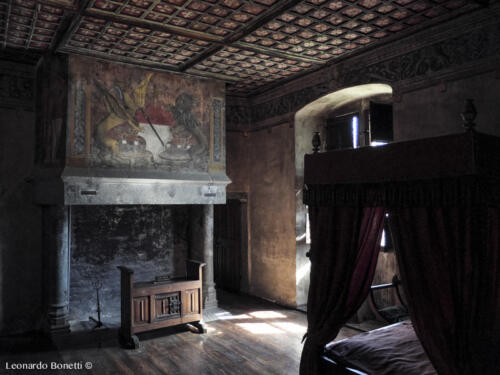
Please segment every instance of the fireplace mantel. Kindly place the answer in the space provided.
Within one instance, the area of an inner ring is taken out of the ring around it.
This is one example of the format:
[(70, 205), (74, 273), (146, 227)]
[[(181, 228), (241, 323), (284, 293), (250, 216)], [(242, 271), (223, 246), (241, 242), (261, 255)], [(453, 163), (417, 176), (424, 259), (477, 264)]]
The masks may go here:
[(181, 173), (177, 172), (124, 170), (70, 168), (66, 167), (59, 176), (41, 175), (36, 179), (35, 200), (38, 204), (87, 205), (114, 205), (137, 204), (224, 204), (226, 200), (226, 185), (231, 182), (224, 173), (212, 172), (199, 172)]

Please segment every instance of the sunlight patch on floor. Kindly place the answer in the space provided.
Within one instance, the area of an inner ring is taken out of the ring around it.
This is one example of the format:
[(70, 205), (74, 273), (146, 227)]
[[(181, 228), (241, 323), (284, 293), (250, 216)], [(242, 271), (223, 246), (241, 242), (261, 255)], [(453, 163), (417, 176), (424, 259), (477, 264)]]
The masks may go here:
[(205, 326), (207, 333), (218, 333), (216, 329), (206, 324), (205, 325)]
[(225, 313), (220, 313), (216, 314), (218, 320), (235, 320), (248, 319), (252, 319), (252, 317), (246, 314), (234, 315), (228, 312), (223, 312)]
[(306, 332), (307, 328), (304, 326), (295, 323), (289, 322), (273, 322), (272, 325), (287, 332), (304, 334)]
[(256, 318), (263, 319), (268, 319), (283, 318), (287, 318), (287, 316), (281, 313), (273, 311), (255, 311), (248, 314)]
[(284, 331), (273, 326), (267, 323), (239, 323), (236, 325), (253, 334), (281, 334), (285, 333)]

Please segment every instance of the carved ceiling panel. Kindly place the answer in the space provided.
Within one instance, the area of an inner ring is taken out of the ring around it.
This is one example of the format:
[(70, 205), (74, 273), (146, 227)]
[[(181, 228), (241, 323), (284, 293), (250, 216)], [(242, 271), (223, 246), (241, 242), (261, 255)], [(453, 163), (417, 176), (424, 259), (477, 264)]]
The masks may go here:
[(207, 49), (210, 43), (206, 41), (194, 39), (184, 36), (137, 26), (133, 26), (126, 23), (116, 22), (95, 17), (82, 17), (66, 44), (69, 50), (84, 54), (89, 53), (99, 56), (131, 61), (138, 64), (155, 64), (174, 69), (186, 61), (194, 58)]
[(66, 8), (72, 6), (72, 2), (66, 1), (52, 1), (45, 3), (41, 3), (34, 0), (12, 0), (12, 1), (0, 1), (0, 34), (2, 38), (3, 48), (7, 47), (45, 51), (51, 49), (55, 38), (62, 22), (66, 15)]
[(395, 0), (391, 1), (373, 0), (308, 0), (300, 3), (277, 17), (252, 33), (242, 38), (245, 42), (258, 45), (270, 49), (296, 54), (303, 57), (313, 57), (325, 62), (372, 44), (389, 36), (393, 36), (410, 28), (460, 8), (468, 3), (464, 0)]
[(319, 65), (309, 62), (288, 58), (272, 56), (254, 51), (228, 46), (209, 57), (193, 67), (189, 72), (193, 73), (202, 72), (220, 74), (234, 78), (235, 82), (230, 85), (230, 91), (234, 93), (245, 93), (275, 81), (290, 77), (296, 74), (310, 69)]
[(218, 40), (244, 28), (250, 21), (254, 20), (262, 14), (271, 6), (278, 2), (278, 0), (257, 0), (251, 1), (233, 0), (104, 0), (92, 0), (88, 8), (89, 12), (99, 15), (111, 15), (120, 17), (124, 20), (138, 19), (160, 25), (186, 29), (204, 38)]
[(4, 48), (25, 49), (37, 51), (55, 50), (66, 53), (75, 53), (224, 80), (228, 82), (228, 92), (240, 95), (248, 95), (264, 90), (268, 87), (380, 43), (406, 36), (418, 30), (479, 8), (478, 4), (465, 0), (90, 0), (78, 2), (74, 0), (0, 0), (0, 33)]

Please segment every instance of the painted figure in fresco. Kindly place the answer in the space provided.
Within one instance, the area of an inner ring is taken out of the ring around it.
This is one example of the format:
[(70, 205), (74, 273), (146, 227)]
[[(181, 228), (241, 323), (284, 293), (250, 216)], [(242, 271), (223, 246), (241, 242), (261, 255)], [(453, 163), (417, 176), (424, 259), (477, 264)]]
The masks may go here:
[(111, 151), (113, 157), (117, 157), (120, 152), (119, 147), (119, 141), (113, 135), (113, 129), (125, 123), (130, 126), (129, 133), (134, 133), (136, 134), (142, 130), (136, 118), (137, 111), (143, 108), (145, 104), (146, 90), (153, 73), (149, 73), (144, 80), (137, 85), (131, 92), (124, 91), (118, 86), (114, 86), (112, 90), (116, 91), (116, 95), (96, 81), (96, 85), (101, 93), (103, 101), (109, 114), (97, 125), (97, 137), (102, 146)]
[(190, 152), (194, 155), (198, 155), (204, 152), (207, 148), (208, 143), (206, 138), (202, 131), (200, 123), (198, 121), (191, 111), (192, 111), (195, 101), (191, 95), (187, 93), (182, 93), (176, 99), (175, 106), (170, 106), (170, 109), (178, 126), (174, 127), (173, 132), (174, 137), (179, 136), (186, 132), (196, 138), (197, 144)]

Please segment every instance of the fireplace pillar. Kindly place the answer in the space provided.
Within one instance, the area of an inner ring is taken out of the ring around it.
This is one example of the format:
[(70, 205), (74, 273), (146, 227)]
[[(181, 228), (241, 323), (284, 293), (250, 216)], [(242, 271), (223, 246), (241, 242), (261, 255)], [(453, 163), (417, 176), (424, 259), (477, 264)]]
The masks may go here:
[(214, 205), (203, 205), (203, 260), (206, 264), (204, 272), (204, 281), (203, 290), (205, 309), (214, 308), (218, 305), (216, 294), (214, 278), (214, 260), (213, 262), (214, 254)]
[(214, 222), (214, 206), (210, 204), (208, 205), (199, 205), (191, 207), (190, 238), (190, 254), (191, 258), (207, 263), (203, 270), (203, 299), (204, 309), (216, 308), (218, 305), (215, 287), (214, 276), (213, 248)]
[(69, 252), (70, 243), (69, 239), (70, 229), (70, 206), (58, 205), (52, 205), (48, 206), (43, 206), (43, 222), (44, 236), (43, 241), (45, 266), (44, 267), (46, 319), (46, 328), (50, 333), (69, 332), (68, 318), (69, 310), (69, 290), (70, 286), (69, 269), (70, 265)]

